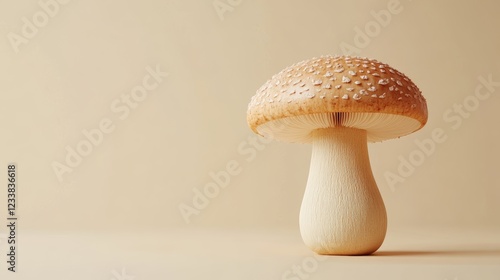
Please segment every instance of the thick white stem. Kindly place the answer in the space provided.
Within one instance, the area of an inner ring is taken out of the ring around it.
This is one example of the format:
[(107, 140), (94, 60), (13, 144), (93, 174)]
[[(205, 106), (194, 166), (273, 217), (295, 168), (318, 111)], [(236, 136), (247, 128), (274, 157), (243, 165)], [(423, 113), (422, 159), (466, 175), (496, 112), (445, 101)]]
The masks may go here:
[(300, 228), (302, 237), (306, 245), (319, 254), (352, 255), (370, 254), (377, 250), (384, 240), (387, 226), (387, 220), (385, 207), (372, 173), (368, 155), (366, 131), (352, 128), (337, 127), (335, 128), (319, 129), (313, 132), (313, 148), (309, 176), (300, 211)]

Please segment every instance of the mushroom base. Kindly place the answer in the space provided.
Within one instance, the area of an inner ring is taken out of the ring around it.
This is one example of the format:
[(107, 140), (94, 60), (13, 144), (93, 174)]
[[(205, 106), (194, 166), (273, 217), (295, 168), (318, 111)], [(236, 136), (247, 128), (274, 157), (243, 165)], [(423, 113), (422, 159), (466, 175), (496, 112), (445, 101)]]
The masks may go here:
[(347, 255), (362, 255), (374, 253), (381, 245), (385, 237), (387, 225), (387, 220), (385, 207), (372, 173), (368, 154), (366, 130), (342, 127), (319, 129), (312, 132), (313, 148), (309, 176), (300, 211), (300, 229), (303, 240), (308, 247), (318, 254)]

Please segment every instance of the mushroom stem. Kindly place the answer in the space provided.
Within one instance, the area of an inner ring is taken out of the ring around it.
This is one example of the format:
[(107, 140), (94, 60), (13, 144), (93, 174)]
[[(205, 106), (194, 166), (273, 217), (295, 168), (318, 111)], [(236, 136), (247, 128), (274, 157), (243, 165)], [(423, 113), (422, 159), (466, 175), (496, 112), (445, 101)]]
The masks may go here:
[(361, 255), (373, 253), (380, 247), (385, 237), (387, 222), (385, 207), (372, 173), (368, 154), (366, 130), (342, 127), (320, 129), (313, 131), (313, 148), (309, 176), (300, 211), (300, 228), (302, 237), (306, 245), (318, 254), (351, 255)]

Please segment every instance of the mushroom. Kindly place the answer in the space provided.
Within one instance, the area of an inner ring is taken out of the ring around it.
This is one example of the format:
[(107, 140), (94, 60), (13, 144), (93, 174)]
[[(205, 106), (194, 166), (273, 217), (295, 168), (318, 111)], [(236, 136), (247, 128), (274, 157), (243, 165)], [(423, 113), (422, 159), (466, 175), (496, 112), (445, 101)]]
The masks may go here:
[(371, 59), (346, 56), (323, 56), (294, 64), (275, 75), (262, 86), (251, 100), (248, 107), (247, 120), (250, 127), (254, 132), (264, 137), (287, 142), (312, 143), (312, 155), (308, 179), (300, 211), (299, 223), (302, 239), (309, 248), (318, 254), (357, 255), (371, 254), (380, 247), (385, 237), (387, 226), (387, 218), (384, 204), (372, 173), (368, 153), (367, 142), (377, 142), (407, 135), (422, 128), (427, 121), (427, 104), (418, 87), (404, 74), (385, 64)]

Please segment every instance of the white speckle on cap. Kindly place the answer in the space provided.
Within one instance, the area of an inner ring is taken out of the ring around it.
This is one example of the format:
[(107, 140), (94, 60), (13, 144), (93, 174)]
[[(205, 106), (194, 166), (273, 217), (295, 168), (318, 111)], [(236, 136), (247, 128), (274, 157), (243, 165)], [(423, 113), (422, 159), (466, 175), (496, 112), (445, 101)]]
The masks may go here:
[(372, 86), (370, 87), (366, 90), (371, 91), (373, 92), (377, 90), (376, 89), (375, 86)]
[(398, 97), (397, 101), (398, 100), (402, 100), (403, 98), (402, 97)]
[(354, 91), (354, 88), (346, 88), (346, 90), (351, 92)]
[(356, 72), (352, 70), (349, 70), (348, 72), (351, 76), (355, 76), (356, 74)]
[(340, 89), (341, 87), (341, 85), (336, 85), (335, 87), (336, 89)]
[(386, 93), (384, 92), (383, 94), (378, 97), (382, 99), (385, 98)]
[(378, 77), (381, 75), (376, 72), (375, 72), (371, 74), (374, 76)]
[(359, 92), (359, 94), (364, 95), (368, 95), (367, 91), (363, 89), (362, 88)]
[(396, 81), (396, 82), (399, 86), (403, 86), (402, 82), (399, 80)]
[(376, 98), (378, 96), (376, 94), (372, 94), (371, 96), (372, 98)]
[(342, 82), (345, 83), (349, 83), (351, 80), (349, 77), (345, 76), (342, 77)]
[(342, 97), (343, 100), (348, 100), (349, 98), (350, 97), (346, 94), (345, 93)]
[(389, 68), (389, 72), (394, 74), (395, 72), (393, 69)]
[(386, 85), (390, 82), (389, 81), (388, 79), (380, 79), (378, 82), (378, 84), (382, 85)]
[(316, 80), (314, 80), (313, 82), (313, 86), (314, 85), (317, 86), (315, 85), (320, 85), (324, 82), (320, 79)]
[(329, 71), (327, 71), (324, 76), (325, 77), (331, 77), (334, 75)]
[(389, 91), (394, 91), (395, 90), (394, 86), (390, 86), (389, 89)]
[(357, 85), (361, 84), (361, 82), (357, 80), (353, 83), (355, 83)]
[(345, 70), (344, 69), (343, 67), (338, 67), (332, 71), (335, 71), (333, 72), (341, 73)]
[(354, 94), (353, 97), (354, 100), (360, 100), (361, 98), (362, 97), (357, 94)]
[(366, 75), (361, 75), (360, 78), (364, 80), (368, 80), (368, 76)]
[(298, 80), (294, 80), (292, 83), (292, 85), (296, 85), (302, 81), (299, 79)]
[(313, 93), (307, 93), (306, 96), (311, 99), (315, 97), (315, 94)]
[(323, 87), (326, 89), (330, 89), (331, 88), (331, 84), (327, 83), (329, 84), (325, 84)]

